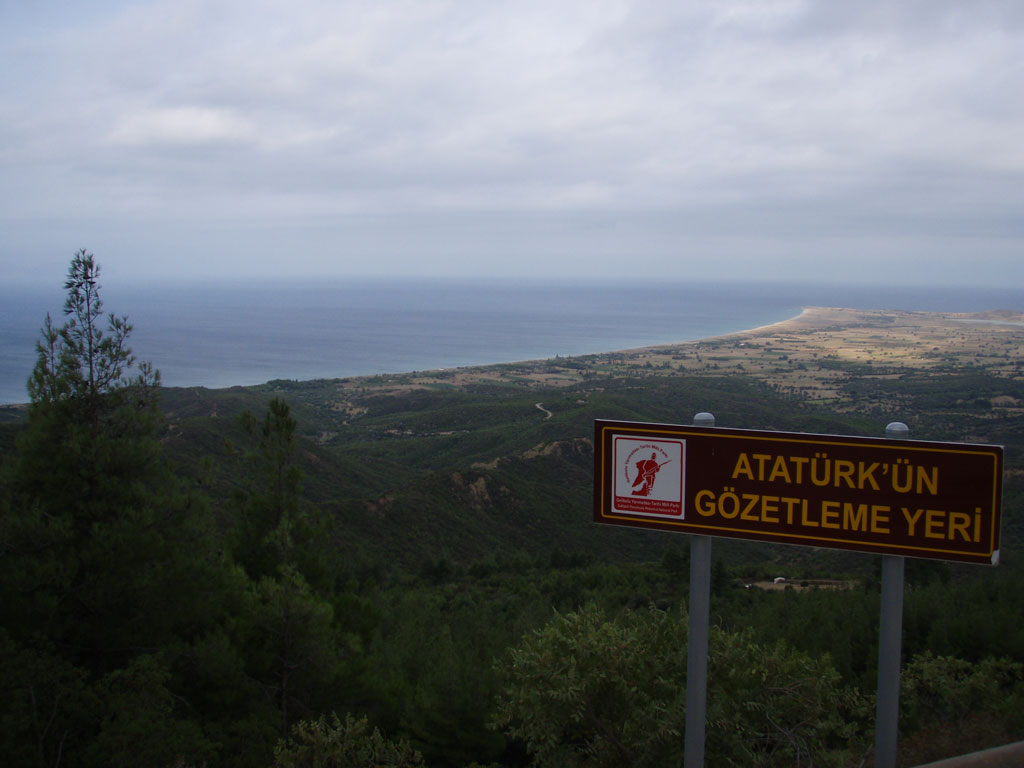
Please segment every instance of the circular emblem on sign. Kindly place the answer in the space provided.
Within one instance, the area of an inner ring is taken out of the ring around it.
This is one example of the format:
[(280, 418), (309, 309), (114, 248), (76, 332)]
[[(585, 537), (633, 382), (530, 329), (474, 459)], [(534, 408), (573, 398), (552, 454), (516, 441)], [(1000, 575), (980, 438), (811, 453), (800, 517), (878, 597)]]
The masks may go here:
[(629, 454), (625, 463), (624, 468), (626, 481), (633, 496), (649, 496), (653, 490), (659, 470), (669, 461), (669, 457), (665, 450), (651, 442), (634, 448)]

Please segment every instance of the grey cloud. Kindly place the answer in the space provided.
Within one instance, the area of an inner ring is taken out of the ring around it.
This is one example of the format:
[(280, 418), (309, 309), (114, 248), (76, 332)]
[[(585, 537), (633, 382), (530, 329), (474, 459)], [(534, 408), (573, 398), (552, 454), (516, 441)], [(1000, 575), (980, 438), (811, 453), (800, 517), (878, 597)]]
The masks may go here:
[[(291, 268), (323, 269), (338, 265), (322, 256), (340, 241), (399, 263), (426, 249), (454, 270), (501, 271), (515, 247), (544, 255), (549, 267), (574, 272), (586, 250), (611, 271), (621, 251), (648, 248), (671, 266), (674, 244), (700, 240), (702, 250), (719, 254), (750, 249), (750, 263), (806, 264), (799, 255), (849, 237), (888, 253), (903, 248), (909, 264), (935, 246), (935, 238), (974, 239), (997, 260), (1020, 230), (1015, 213), (1024, 202), (1024, 102), (1014, 97), (1024, 86), (1020, 57), (1024, 12), (1017, 2), (972, 4), (967, 16), (955, 2), (643, 2), (349, 3), (157, 0), (76, 11), (61, 24), (23, 19), (0, 33), (0, 66), (18, 75), (0, 86), (0, 226), (24, 235), (54, 218), (96, 231), (118, 227), (137, 250), (145, 250), (147, 230), (178, 238), (191, 249), (232, 252), (230, 232), (274, 268), (272, 243), (301, 242), (310, 254), (290, 259)], [(602, 221), (618, 222), (602, 238), (592, 234)], [(491, 252), (502, 242), (493, 259), (457, 255)], [(0, 260), (19, 258), (0, 244)], [(968, 253), (967, 244), (952, 244), (948, 252)]]

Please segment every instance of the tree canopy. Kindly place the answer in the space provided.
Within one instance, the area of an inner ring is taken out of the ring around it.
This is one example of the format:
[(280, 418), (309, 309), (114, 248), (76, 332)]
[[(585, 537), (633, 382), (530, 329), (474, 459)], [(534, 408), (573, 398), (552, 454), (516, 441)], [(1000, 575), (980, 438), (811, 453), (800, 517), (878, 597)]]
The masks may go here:
[(107, 330), (102, 329), (103, 305), (100, 295), (100, 267), (91, 253), (82, 248), (72, 258), (64, 285), (67, 293), (63, 308), (64, 324), (58, 328), (54, 325), (51, 316), (47, 314), (37, 348), (38, 360), (28, 383), (29, 394), (34, 403), (50, 403), (65, 400), (75, 400), (94, 406), (98, 398), (115, 394), (131, 386), (145, 390), (155, 390), (159, 383), (159, 375), (149, 363), (141, 363), (136, 377), (129, 377), (129, 370), (136, 361), (127, 342), (133, 327), (125, 316), (107, 315)]

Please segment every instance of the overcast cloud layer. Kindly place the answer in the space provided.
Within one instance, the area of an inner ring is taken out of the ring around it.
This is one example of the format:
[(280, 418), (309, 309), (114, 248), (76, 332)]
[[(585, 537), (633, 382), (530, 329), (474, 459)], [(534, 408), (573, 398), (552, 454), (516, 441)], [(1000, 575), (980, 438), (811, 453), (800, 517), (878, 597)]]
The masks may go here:
[(953, 2), (943, 0), (604, 2), (600, 0), (449, 2), (202, 0), (71, 2), (0, 0), (0, 266), (9, 278), (60, 275), (76, 247), (93, 250), (109, 275), (154, 276), (418, 274), (625, 277), (780, 276), (1000, 283), (1024, 278), (1024, 2)]

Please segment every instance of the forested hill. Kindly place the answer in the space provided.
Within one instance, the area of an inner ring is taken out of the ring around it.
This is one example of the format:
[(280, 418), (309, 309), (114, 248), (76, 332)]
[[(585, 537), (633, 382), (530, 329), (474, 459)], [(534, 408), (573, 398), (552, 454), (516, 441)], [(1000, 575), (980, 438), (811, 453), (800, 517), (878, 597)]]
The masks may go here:
[(413, 566), (426, 559), (444, 557), (464, 564), (480, 558), (557, 548), (602, 559), (639, 560), (659, 557), (665, 541), (654, 535), (595, 527), (592, 522), (593, 421), (597, 416), (637, 420), (686, 421), (712, 400), (722, 420), (749, 427), (769, 412), (778, 428), (808, 428), (830, 432), (860, 432), (877, 426), (856, 417), (813, 414), (759, 384), (736, 377), (683, 378), (677, 377), (607, 378), (586, 388), (537, 387), (501, 384), (427, 388), (368, 387), (363, 393), (344, 393), (344, 409), (338, 407), (339, 384), (333, 382), (281, 383), (229, 393), (189, 390), (164, 392), (163, 402), (168, 424), (165, 448), (181, 466), (191, 466), (212, 486), (214, 498), (231, 499), (231, 490), (245, 485), (247, 443), (237, 418), (244, 409), (259, 413), (273, 396), (286, 398), (296, 419), (300, 448), (295, 458), (303, 473), (304, 498), (335, 517), (350, 557)]
[(169, 425), (165, 446), (184, 465), (206, 455), (207, 482), (216, 483), (222, 498), (245, 471), (237, 415), (246, 409), (257, 414), (275, 396), (287, 400), (297, 421), (305, 493), (309, 501), (334, 513), (355, 556), (414, 565), (425, 558), (446, 557), (458, 562), (546, 546), (600, 558), (641, 559), (659, 556), (665, 537), (624, 530), (607, 531), (592, 525), (592, 434), (594, 418), (687, 424), (697, 411), (714, 411), (720, 426), (824, 433), (880, 436), (889, 420), (908, 422), (913, 438), (1005, 444), (1007, 477), (1004, 551), (1012, 558), (1021, 523), (1015, 513), (1024, 444), (1024, 380), (1018, 372), (1023, 334), (1017, 326), (953, 325), (967, 330), (943, 335), (933, 316), (899, 313), (862, 313), (820, 317), (818, 322), (670, 348), (500, 366), (344, 380), (276, 381), (260, 387), (225, 390), (166, 390), (163, 402)]
[[(901, 736), (904, 765), (1024, 737), (1024, 597), (1020, 592), (1024, 426), (1021, 337), (1014, 327), (903, 313), (832, 314), (770, 330), (675, 347), (493, 367), (333, 381), (285, 382), (227, 390), (161, 389), (151, 368), (132, 369), (125, 324), (86, 344), (100, 319), (91, 258), (82, 252), (68, 274), (78, 325), (45, 329), (29, 409), (2, 409), (0, 524), (0, 679), (9, 695), (0, 700), (0, 745), (8, 765), (314, 766), (312, 754), (331, 755), (331, 765), (525, 766), (679, 764), (685, 683), (686, 537), (596, 526), (591, 522), (594, 418), (687, 423), (697, 411), (713, 411), (722, 426), (879, 436), (888, 420), (906, 421), (915, 437), (1006, 445), (1002, 566), (993, 569), (908, 560)], [(860, 765), (870, 750), (878, 607), (877, 558), (826, 550), (715, 541), (708, 762), (750, 765)], [(785, 576), (789, 590), (749, 587)]]

